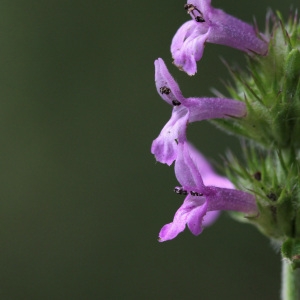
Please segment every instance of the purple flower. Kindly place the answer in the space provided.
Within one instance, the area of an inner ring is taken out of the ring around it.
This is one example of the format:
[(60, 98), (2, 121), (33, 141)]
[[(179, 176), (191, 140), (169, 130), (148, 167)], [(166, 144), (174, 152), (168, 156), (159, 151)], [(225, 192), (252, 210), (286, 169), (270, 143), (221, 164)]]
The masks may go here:
[[(228, 210), (242, 212), (250, 216), (254, 216), (258, 214), (255, 198), (252, 194), (234, 189), (232, 184), (226, 178), (216, 175), (209, 164), (205, 160), (191, 145), (186, 142), (178, 145), (178, 157), (175, 163), (175, 172), (177, 179), (182, 186), (174, 189), (177, 193), (187, 195), (182, 205), (177, 211), (172, 222), (163, 226), (159, 234), (159, 241), (161, 242), (175, 238), (181, 232), (185, 229), (186, 223), (190, 230), (194, 235), (198, 235), (203, 231), (203, 226), (207, 226), (215, 220), (217, 216), (215, 211)], [(203, 176), (200, 175), (200, 171)]]
[(242, 117), (246, 115), (246, 107), (244, 103), (236, 100), (221, 98), (184, 98), (180, 90), (178, 85), (170, 74), (163, 60), (160, 58), (155, 61), (155, 75), (156, 87), (158, 92), (164, 101), (173, 106), (172, 116), (162, 130), (158, 137), (152, 142), (151, 153), (155, 155), (157, 161), (171, 165), (177, 156), (178, 143), (182, 143), (186, 141), (186, 128), (188, 123), (207, 119), (237, 117)]
[(257, 36), (255, 29), (250, 25), (232, 16), (227, 14), (220, 9), (216, 9), (211, 6), (211, 0), (191, 0), (184, 6), (193, 19), (183, 24), (176, 33), (172, 41), (171, 48), (171, 52), (174, 59), (174, 64), (190, 75), (194, 75), (197, 70), (196, 61), (200, 60), (203, 54), (204, 48), (206, 42), (225, 45), (241, 50), (248, 53), (256, 53), (260, 55), (266, 55), (268, 48), (268, 43)]

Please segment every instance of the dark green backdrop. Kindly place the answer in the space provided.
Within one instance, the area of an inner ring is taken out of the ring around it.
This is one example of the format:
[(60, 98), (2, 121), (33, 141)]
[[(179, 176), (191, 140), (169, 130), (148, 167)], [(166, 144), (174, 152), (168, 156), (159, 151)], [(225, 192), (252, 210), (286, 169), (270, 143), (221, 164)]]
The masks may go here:
[[(220, 46), (207, 45), (197, 76), (190, 78), (171, 65), (170, 41), (178, 27), (189, 18), (183, 10), (184, 1), (115, 1), (77, 0), (27, 1), (1, 0), (0, 5), (0, 136), (1, 140), (0, 153), (0, 299), (6, 299), (250, 299), (277, 299), (279, 295), (280, 271), (280, 256), (274, 252), (268, 240), (259, 234), (255, 228), (234, 222), (225, 214), (198, 238), (186, 231), (173, 241), (161, 244), (157, 242), (157, 235), (162, 225), (171, 221), (182, 199), (175, 196), (171, 189), (177, 184), (172, 168), (156, 163), (150, 152), (150, 145), (170, 116), (171, 110), (158, 96), (155, 89), (153, 60), (159, 57), (163, 57), (186, 96), (211, 96), (210, 87), (223, 88), (220, 79), (227, 77), (227, 71), (218, 58), (223, 55), (229, 62), (243, 64), (243, 55), (237, 51)], [(238, 149), (236, 140), (202, 122), (189, 127), (189, 138), (211, 159), (217, 160), (229, 146)], [(280, 9), (287, 15), (291, 3), (277, 0), (226, 1), (216, 0), (212, 4), (251, 23), (254, 14), (262, 29), (267, 6)]]

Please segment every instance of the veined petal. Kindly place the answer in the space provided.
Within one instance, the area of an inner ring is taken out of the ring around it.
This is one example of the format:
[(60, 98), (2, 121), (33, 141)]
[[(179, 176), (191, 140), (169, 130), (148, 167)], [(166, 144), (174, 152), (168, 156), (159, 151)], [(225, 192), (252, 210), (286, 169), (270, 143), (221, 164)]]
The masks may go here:
[(153, 141), (151, 149), (151, 153), (154, 154), (157, 161), (171, 165), (177, 157), (177, 151), (178, 143), (183, 143), (186, 139), (186, 128), (189, 116), (189, 112), (183, 105), (178, 107), (174, 107), (171, 118), (166, 124), (163, 128), (158, 137)]
[(213, 185), (217, 187), (225, 188), (234, 189), (234, 185), (225, 177), (219, 175), (215, 173), (215, 172), (211, 166), (205, 158), (192, 144), (188, 143), (189, 149), (189, 153), (192, 160), (196, 167), (200, 172), (201, 173), (202, 179), (205, 185)]
[(178, 30), (174, 36), (171, 45), (171, 52), (172, 54), (181, 49), (187, 37), (189, 37), (195, 29), (197, 25), (193, 20), (188, 20), (190, 21), (185, 22)]
[(178, 181), (183, 187), (197, 188), (201, 193), (203, 193), (204, 185), (201, 175), (195, 164), (191, 158), (189, 154), (188, 145), (187, 143), (183, 143), (178, 145), (178, 152), (177, 159), (175, 163), (175, 174)]
[(255, 196), (249, 193), (243, 191), (232, 189), (213, 187), (215, 186), (206, 186), (206, 195), (208, 203), (208, 210), (223, 210), (236, 211), (245, 213), (250, 216), (254, 216), (258, 215), (258, 210), (255, 199)]
[(180, 104), (183, 99), (184, 99), (178, 85), (174, 79), (169, 72), (164, 62), (161, 58), (158, 58), (155, 62), (155, 79), (156, 87), (157, 91), (164, 101), (165, 100), (169, 105), (174, 105), (174, 100), (178, 101)]
[(185, 23), (181, 26), (175, 35), (172, 41), (171, 46), (171, 50), (172, 56), (174, 60), (174, 64), (180, 69), (184, 71), (190, 75), (195, 75), (197, 68), (196, 61), (200, 60), (203, 54), (204, 49), (206, 40), (209, 34), (209, 28), (205, 25), (199, 27), (197, 23), (193, 20)]
[(264, 40), (258, 37), (254, 27), (230, 15), (219, 9), (212, 9), (210, 22), (211, 20), (210, 33), (207, 42), (212, 43), (220, 44), (232, 47), (249, 53), (253, 52), (261, 55), (265, 55), (268, 50), (268, 43)]
[[(187, 223), (190, 227), (192, 232), (196, 235), (200, 234), (202, 230), (201, 227), (202, 219), (206, 212), (207, 208), (206, 204), (201, 197), (195, 197), (199, 199), (193, 199), (189, 194), (186, 198), (182, 205), (177, 211), (174, 216), (173, 222), (170, 223), (163, 226), (159, 234), (159, 241), (161, 242), (169, 240), (175, 238), (180, 232), (184, 231)], [(200, 227), (196, 228), (197, 224)]]
[[(188, 227), (193, 234), (195, 235), (199, 235), (203, 230), (202, 223), (203, 223), (203, 219), (207, 212), (207, 202), (204, 202), (204, 204), (196, 207), (190, 211), (189, 215), (188, 213), (187, 223)], [(196, 202), (195, 199), (194, 202)]]
[(221, 212), (219, 211), (208, 211), (204, 217), (202, 222), (202, 226), (203, 228), (211, 226), (217, 219), (219, 216)]
[(183, 102), (186, 107), (190, 108), (190, 115), (189, 122), (202, 121), (200, 120), (211, 119), (223, 118), (234, 117), (244, 117), (247, 111), (245, 103), (236, 100), (223, 98), (188, 98)]

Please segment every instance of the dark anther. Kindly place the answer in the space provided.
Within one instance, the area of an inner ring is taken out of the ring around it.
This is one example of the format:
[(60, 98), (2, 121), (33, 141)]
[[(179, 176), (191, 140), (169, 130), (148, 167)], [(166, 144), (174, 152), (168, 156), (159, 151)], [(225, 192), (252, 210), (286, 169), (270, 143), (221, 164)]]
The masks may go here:
[(202, 18), (204, 17), (199, 16), (196, 16), (195, 19), (197, 22), (204, 22), (206, 21)]
[[(202, 12), (198, 9), (197, 8), (197, 7), (192, 4), (185, 4), (184, 7), (185, 11), (186, 9), (188, 14), (192, 14), (195, 19), (195, 21), (200, 22), (205, 22), (205, 18), (204, 20)], [(195, 11), (199, 13), (197, 14), (200, 14), (200, 16), (196, 16), (195, 13)]]
[(190, 191), (191, 196), (204, 196), (202, 195), (204, 194), (200, 193), (194, 191)]
[(182, 105), (180, 104), (182, 103), (177, 100), (172, 100), (172, 104), (175, 106), (177, 106)]
[(162, 94), (166, 94), (166, 95), (170, 94), (171, 90), (167, 87), (165, 86), (161, 87), (160, 88), (160, 93)]
[(178, 194), (183, 195), (187, 195), (187, 191), (185, 190), (181, 187), (175, 187), (174, 190), (175, 193)]
[(182, 187), (176, 187), (175, 186), (174, 191), (176, 194), (181, 194), (182, 190)]
[(257, 171), (257, 172), (253, 174), (254, 178), (258, 181), (261, 181), (261, 172)]
[(185, 11), (186, 9), (188, 14), (194, 11), (195, 10), (199, 12), (201, 12), (196, 8), (197, 7), (192, 4), (185, 4), (184, 7)]
[(267, 196), (270, 200), (275, 201), (277, 200), (277, 197), (274, 193), (270, 192)]

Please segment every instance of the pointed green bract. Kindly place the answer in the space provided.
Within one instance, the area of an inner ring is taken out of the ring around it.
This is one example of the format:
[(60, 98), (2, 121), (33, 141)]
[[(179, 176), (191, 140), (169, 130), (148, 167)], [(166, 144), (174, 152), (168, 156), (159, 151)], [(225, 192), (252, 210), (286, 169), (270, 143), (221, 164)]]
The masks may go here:
[[(253, 193), (256, 197), (260, 213), (256, 218), (249, 219), (248, 221), (256, 225), (260, 231), (271, 238), (281, 242), (288, 238), (300, 238), (300, 211), (298, 212), (300, 205), (300, 196), (299, 175), (300, 165), (296, 158), (296, 153), (292, 150), (265, 150), (261, 148), (258, 149), (254, 143), (246, 143), (243, 147), (243, 152), (245, 156), (244, 162), (240, 162), (230, 154), (228, 157), (228, 162), (226, 170), (228, 178), (234, 183), (237, 188), (248, 187), (249, 192)], [(239, 215), (235, 213), (237, 219)]]
[(265, 235), (282, 245), (282, 254), (284, 258), (288, 259), (294, 268), (300, 268), (300, 27), (297, 15), (290, 17), (286, 23), (282, 18), (279, 12), (271, 16), (273, 24), (271, 33), (266, 33), (269, 39), (269, 50), (267, 56), (257, 56), (247, 57), (247, 72), (236, 71), (226, 64), (232, 77), (233, 84), (227, 84), (227, 90), (232, 97), (245, 103), (247, 107), (247, 113), (246, 118), (230, 120), (212, 120), (220, 128), (240, 136), (244, 142), (242, 148), (245, 161), (240, 161), (231, 154), (227, 155), (226, 174), (236, 187), (242, 189), (246, 187), (248, 191), (255, 195), (259, 212), (258, 216), (246, 219), (239, 213), (230, 213), (238, 220), (254, 224)]
[(272, 145), (280, 149), (288, 148), (292, 145), (300, 146), (300, 106), (300, 37), (299, 39), (300, 26), (297, 17), (290, 17), (285, 27), (283, 20), (278, 12), (276, 17), (273, 15), (272, 31), (268, 37), (270, 39), (268, 55), (264, 56), (255, 55), (247, 58), (248, 72), (235, 71), (226, 64), (232, 77), (234, 84), (226, 86), (231, 97), (246, 103), (248, 112), (246, 118), (237, 119), (233, 122), (230, 120), (213, 120), (212, 123), (225, 130), (235, 134), (249, 139), (255, 142), (264, 148), (268, 148)]

